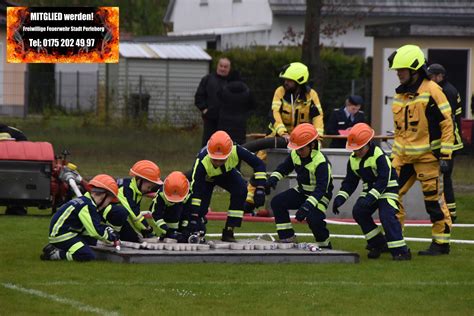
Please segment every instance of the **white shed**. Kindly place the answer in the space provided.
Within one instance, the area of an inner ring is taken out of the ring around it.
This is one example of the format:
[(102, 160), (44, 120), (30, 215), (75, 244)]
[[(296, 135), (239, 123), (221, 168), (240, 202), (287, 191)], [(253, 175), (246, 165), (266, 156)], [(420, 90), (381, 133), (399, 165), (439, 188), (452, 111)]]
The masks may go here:
[(106, 97), (105, 93), (100, 94), (99, 110), (107, 111), (110, 116), (123, 116), (147, 118), (149, 120), (180, 126), (191, 124), (197, 120), (198, 114), (194, 106), (194, 95), (201, 78), (209, 72), (211, 57), (200, 47), (193, 45), (178, 45), (143, 43), (122, 42), (119, 49), (120, 53), (119, 64), (100, 64), (99, 69), (99, 88), (109, 92)]

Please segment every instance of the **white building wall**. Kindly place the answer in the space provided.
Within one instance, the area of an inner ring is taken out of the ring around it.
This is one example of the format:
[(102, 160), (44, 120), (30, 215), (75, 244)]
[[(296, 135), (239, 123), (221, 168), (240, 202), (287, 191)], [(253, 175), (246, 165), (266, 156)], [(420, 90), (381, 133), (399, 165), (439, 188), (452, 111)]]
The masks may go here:
[[(173, 27), (174, 33), (179, 33), (185, 31), (214, 28), (259, 25), (266, 24), (270, 25), (272, 20), (272, 15), (270, 7), (267, 0), (243, 0), (240, 2), (235, 2), (232, 0), (176, 0), (172, 15)], [(207, 5), (199, 5), (205, 2), (207, 2)]]
[[(328, 38), (323, 35), (322, 34), (320, 40), (323, 45), (328, 47), (355, 48), (365, 49), (365, 57), (373, 56), (373, 37), (365, 37), (364, 30), (365, 25), (370, 25), (395, 22), (400, 19), (394, 18), (368, 18), (360, 21), (357, 26), (347, 29), (345, 34), (329, 38)], [(278, 16), (273, 19), (272, 29), (269, 42), (271, 46), (278, 46), (280, 41), (282, 40), (289, 26), (297, 33), (304, 32), (304, 25), (305, 21), (303, 16)], [(327, 23), (336, 23), (334, 18), (326, 17)]]
[(209, 73), (209, 62), (198, 61), (170, 61), (169, 88), (169, 100), (167, 108), (166, 116), (169, 121), (174, 122), (179, 121), (185, 123), (195, 122), (200, 118), (200, 114), (194, 105), (194, 96), (198, 86), (202, 77)]
[(254, 32), (236, 33), (221, 34), (221, 45), (220, 49), (224, 50), (229, 49), (235, 47), (244, 47), (259, 46), (263, 46), (267, 47), (271, 45), (270, 38), (270, 31), (258, 31)]
[[(290, 45), (289, 41), (282, 41), (289, 26), (296, 32), (304, 32), (305, 16), (300, 15), (294, 16), (273, 15), (267, 0), (242, 0), (242, 2), (235, 2), (231, 0), (176, 0), (174, 9), (171, 18), (174, 27), (172, 35), (185, 34), (204, 34), (216, 29), (251, 26), (271, 25), (271, 31), (260, 30), (256, 31), (243, 31), (235, 33), (222, 33), (218, 30), (213, 31), (217, 35), (221, 35), (220, 49), (228, 49), (235, 47), (263, 46), (267, 47), (271, 46), (276, 47), (282, 45)], [(398, 22), (403, 18), (391, 17), (388, 18), (363, 18), (358, 21), (354, 20), (357, 26), (347, 29), (345, 34), (329, 38), (321, 35), (321, 43), (326, 47), (356, 48), (365, 50), (365, 57), (373, 56), (373, 38), (364, 36), (364, 25)], [(337, 23), (333, 17), (323, 17), (329, 23)], [(203, 2), (207, 2), (207, 5), (199, 5)], [(355, 18), (347, 17), (348, 21)]]

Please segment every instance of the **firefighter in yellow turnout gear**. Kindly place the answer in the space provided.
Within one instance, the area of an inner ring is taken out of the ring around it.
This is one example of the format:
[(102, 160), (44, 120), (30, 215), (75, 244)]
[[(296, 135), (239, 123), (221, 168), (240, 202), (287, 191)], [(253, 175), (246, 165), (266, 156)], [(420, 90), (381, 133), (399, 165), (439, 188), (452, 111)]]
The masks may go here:
[[(289, 140), (289, 135), (298, 124), (305, 123), (311, 123), (315, 128), (320, 136), (324, 134), (323, 112), (317, 92), (308, 85), (309, 73), (307, 66), (299, 62), (293, 62), (283, 67), (279, 75), (280, 78), (284, 79), (283, 85), (279, 86), (275, 91), (272, 103), (272, 118), (269, 126), (271, 133), (266, 137), (283, 137)], [(253, 197), (255, 190), (251, 180), (248, 186), (248, 194), (246, 199), (245, 212), (251, 212), (257, 205), (254, 204)], [(266, 151), (262, 150), (256, 154), (261, 159), (266, 161)]]
[(406, 45), (401, 47), (388, 58), (390, 69), (396, 70), (401, 85), (396, 90), (392, 107), (395, 126), (395, 136), (392, 155), (393, 159), (392, 163), (398, 174), (400, 187), (399, 194), (400, 210), (398, 217), (403, 226), (405, 211), (402, 204), (404, 196), (416, 180), (421, 181), (426, 210), (429, 214), (432, 223), (432, 243), (426, 251), (419, 251), (419, 255), (433, 255), (448, 254), (450, 250), (449, 244), (452, 224), (449, 212), (444, 199), (440, 171), (445, 172), (448, 168), (448, 162), (451, 158), (453, 147), (453, 123), (451, 117), (451, 108), (444, 94), (438, 85), (427, 78), (424, 54), (417, 45)]

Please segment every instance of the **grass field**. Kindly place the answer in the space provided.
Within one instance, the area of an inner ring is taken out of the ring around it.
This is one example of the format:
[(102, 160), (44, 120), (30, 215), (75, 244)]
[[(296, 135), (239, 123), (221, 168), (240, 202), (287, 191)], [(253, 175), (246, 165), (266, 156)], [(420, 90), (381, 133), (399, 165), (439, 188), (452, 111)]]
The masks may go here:
[[(364, 240), (333, 238), (333, 246), (338, 249), (359, 252), (362, 261), (358, 264), (119, 264), (104, 262), (94, 262), (83, 264), (72, 262), (43, 262), (38, 259), (41, 249), (46, 243), (50, 217), (47, 211), (30, 209), (27, 217), (6, 216), (0, 211), (0, 315), (86, 315), (90, 314), (123, 315), (181, 315), (185, 314), (236, 315), (313, 315), (317, 314), (386, 315), (474, 315), (474, 245), (453, 244), (451, 255), (431, 258), (417, 256), (416, 252), (427, 247), (429, 243), (409, 242), (414, 258), (409, 262), (393, 262), (387, 253), (379, 260), (367, 260)], [(200, 131), (172, 131), (155, 127), (134, 131), (128, 126), (96, 127), (79, 118), (71, 119), (45, 120), (41, 118), (14, 122), (33, 140), (44, 140), (52, 142), (55, 148), (67, 147), (73, 153), (72, 160), (84, 175), (91, 176), (99, 172), (106, 172), (123, 177), (134, 160), (147, 158), (159, 162), (165, 174), (174, 169), (185, 169), (192, 164), (193, 158), (199, 147)], [(474, 223), (474, 194), (468, 185), (457, 197), (460, 223)], [(272, 223), (244, 223), (239, 232), (273, 233), (276, 229)], [(472, 161), (468, 159), (458, 167), (460, 180), (464, 184), (472, 184)], [(357, 226), (328, 225), (332, 234), (362, 234)], [(406, 227), (405, 236), (429, 238), (431, 232), (429, 227)], [(473, 228), (455, 228), (451, 238), (474, 240)], [(225, 209), (228, 196), (218, 192), (212, 206), (219, 211)], [(220, 233), (224, 222), (209, 222), (209, 233)], [(310, 232), (305, 225), (298, 224), (294, 226), (297, 232)]]
[[(448, 256), (430, 258), (415, 256), (411, 262), (393, 262), (388, 254), (376, 261), (366, 259), (363, 239), (332, 239), (336, 248), (360, 253), (362, 261), (358, 264), (144, 264), (117, 264), (105, 262), (95, 262), (83, 264), (72, 262), (43, 262), (39, 260), (40, 250), (47, 241), (49, 215), (31, 215), (24, 217), (0, 216), (0, 297), (1, 315), (44, 315), (120, 314), (124, 315), (157, 314), (181, 315), (186, 314), (276, 315), (327, 314), (375, 314), (398, 315), (403, 314), (472, 315), (474, 308), (474, 245), (452, 245), (452, 253)], [(274, 225), (267, 223), (246, 223), (238, 232), (274, 232)], [(359, 227), (328, 225), (332, 234), (360, 234)], [(407, 227), (405, 235), (411, 237), (428, 237), (431, 229)], [(472, 228), (458, 228), (453, 231), (453, 239), (472, 239)], [(224, 222), (209, 222), (209, 233), (219, 233)], [(464, 209), (463, 222), (474, 222), (474, 209)], [(409, 242), (413, 253), (426, 247), (428, 243)], [(458, 198), (461, 205), (472, 205), (474, 198), (463, 195)], [(294, 226), (298, 232), (309, 232), (305, 225)], [(33, 214), (44, 214), (45, 211), (33, 211)]]

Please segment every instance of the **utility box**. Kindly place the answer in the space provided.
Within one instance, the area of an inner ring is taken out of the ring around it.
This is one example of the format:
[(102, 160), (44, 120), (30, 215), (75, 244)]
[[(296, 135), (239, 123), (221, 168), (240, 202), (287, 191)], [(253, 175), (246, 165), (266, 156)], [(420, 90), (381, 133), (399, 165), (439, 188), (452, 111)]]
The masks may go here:
[(48, 207), (51, 205), (51, 178), (54, 159), (54, 153), (52, 145), (46, 142), (30, 142), (0, 141), (0, 205), (14, 205)]
[[(352, 218), (352, 209), (362, 190), (362, 180), (356, 190), (340, 209), (341, 213), (337, 215), (332, 214), (332, 205), (334, 198), (338, 193), (346, 173), (347, 162), (351, 153), (344, 149), (323, 148), (322, 151), (328, 158), (331, 163), (332, 167), (333, 183), (334, 187), (333, 192), (333, 197), (330, 202), (326, 215), (331, 218)], [(420, 183), (417, 180), (410, 190), (404, 197), (404, 204), (406, 212), (406, 219), (418, 219), (429, 220), (429, 216), (425, 210), (424, 201)], [(270, 175), (276, 168), (288, 155), (290, 151), (287, 149), (267, 149), (267, 171)], [(267, 209), (271, 211), (270, 202), (272, 197), (281, 192), (293, 187), (297, 186), (296, 173), (292, 173), (287, 177), (278, 182), (277, 190), (276, 188), (267, 199)], [(378, 211), (373, 215), (378, 219)]]

